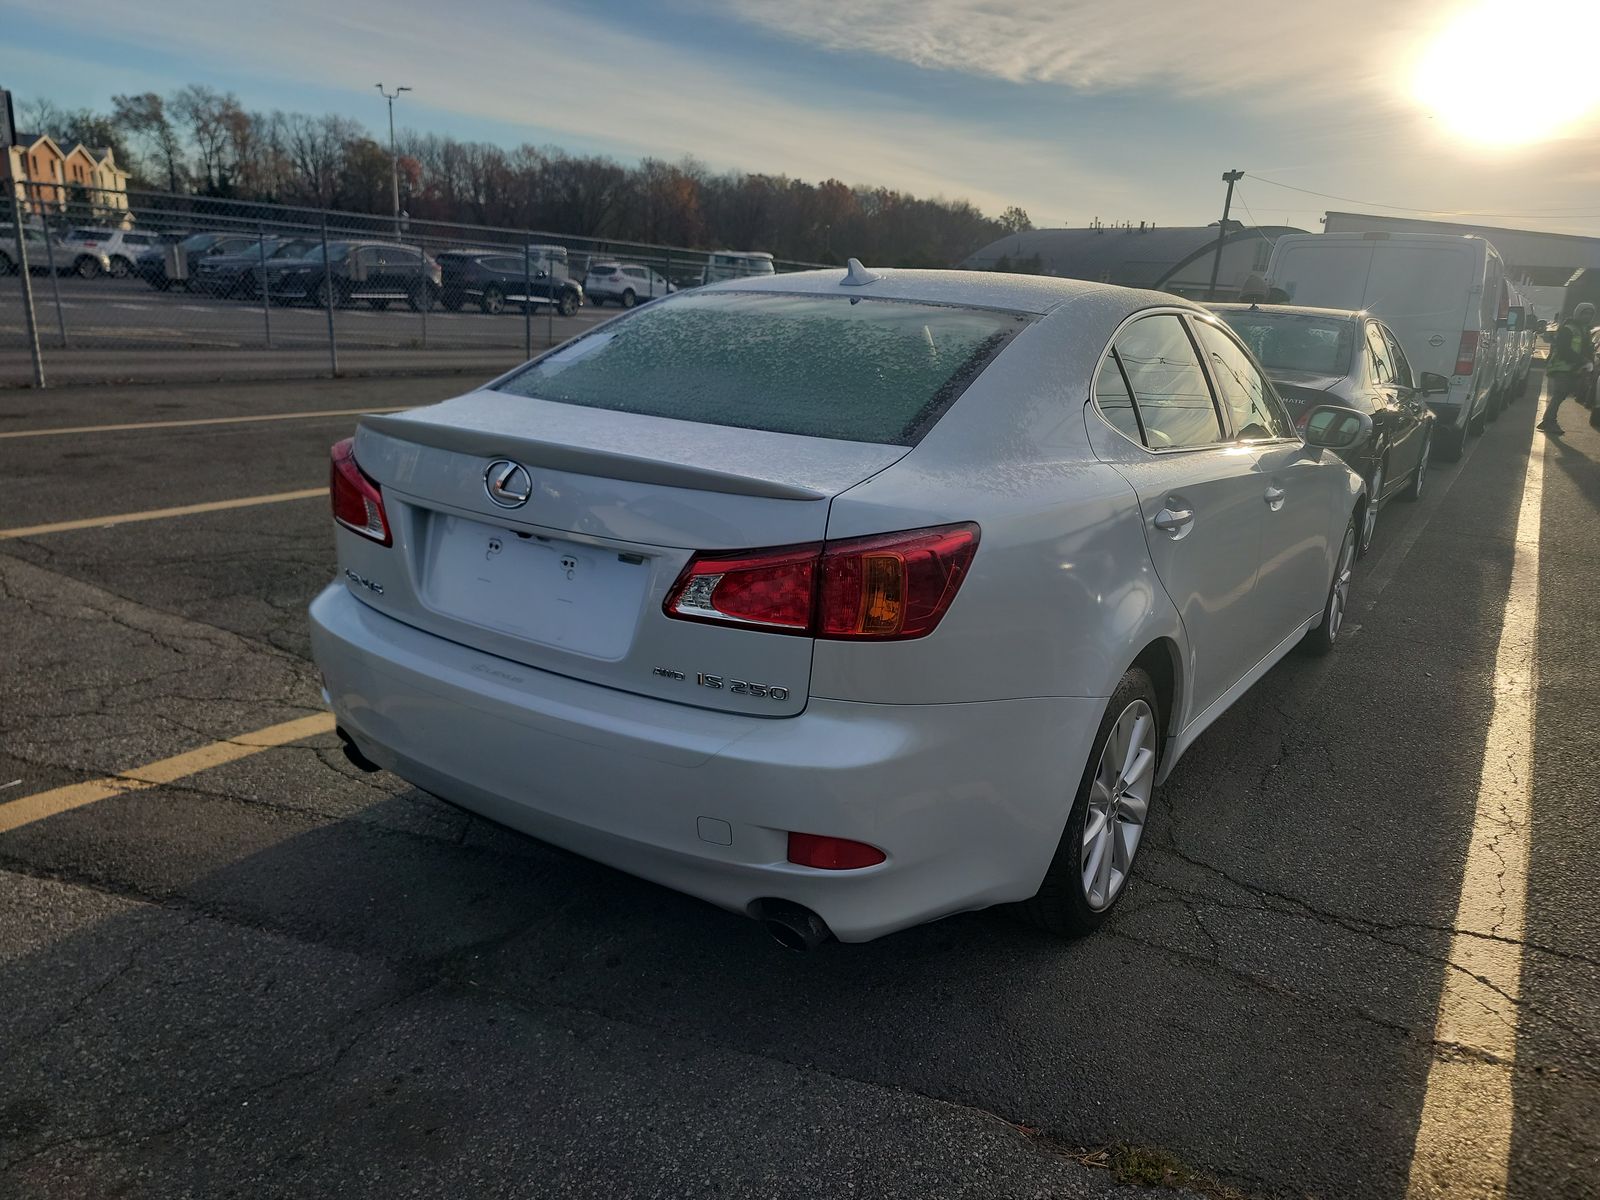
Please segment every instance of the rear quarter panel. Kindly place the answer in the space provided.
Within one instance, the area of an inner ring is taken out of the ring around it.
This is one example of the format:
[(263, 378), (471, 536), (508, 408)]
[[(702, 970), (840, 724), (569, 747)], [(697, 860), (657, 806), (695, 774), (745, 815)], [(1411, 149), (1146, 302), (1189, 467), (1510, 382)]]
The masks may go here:
[(1084, 296), (1036, 322), (997, 358), (913, 451), (900, 462), (834, 499), (827, 534), (832, 538), (972, 520), (981, 527), (980, 547), (956, 600), (935, 632), (924, 639), (889, 643), (816, 642), (813, 660), (812, 695), (877, 703), (951, 703), (1039, 697), (1107, 697), (1140, 649), (1156, 636), (1176, 634), (1178, 620), (1150, 565), (1136, 496), (1122, 476), (1096, 459), (1088, 445), (1084, 415), (1092, 375), (1113, 330), (1130, 309), (1125, 292), (1110, 299)]

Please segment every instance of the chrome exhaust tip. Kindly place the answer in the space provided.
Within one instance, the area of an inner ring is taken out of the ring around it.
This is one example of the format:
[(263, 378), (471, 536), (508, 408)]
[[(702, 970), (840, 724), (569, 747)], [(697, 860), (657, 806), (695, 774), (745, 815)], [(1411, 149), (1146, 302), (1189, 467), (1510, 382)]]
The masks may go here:
[(780, 899), (762, 899), (751, 905), (751, 914), (781, 946), (797, 952), (810, 951), (833, 938), (832, 932), (820, 916), (803, 906)]

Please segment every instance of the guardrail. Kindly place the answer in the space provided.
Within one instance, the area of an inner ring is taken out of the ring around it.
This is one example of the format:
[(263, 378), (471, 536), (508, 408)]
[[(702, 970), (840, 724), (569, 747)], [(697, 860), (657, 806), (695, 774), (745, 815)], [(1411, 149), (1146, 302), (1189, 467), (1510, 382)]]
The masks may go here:
[(73, 377), (126, 378), (159, 373), (227, 378), (236, 370), (341, 373), (351, 365), (427, 368), (431, 363), (503, 369), (590, 326), (608, 306), (625, 306), (715, 279), (823, 266), (750, 254), (731, 257), (702, 249), (577, 236), (537, 230), (473, 225), (159, 192), (116, 192), (63, 184), (16, 183), (0, 219), (0, 314), (0, 383), (43, 385), (63, 367)]

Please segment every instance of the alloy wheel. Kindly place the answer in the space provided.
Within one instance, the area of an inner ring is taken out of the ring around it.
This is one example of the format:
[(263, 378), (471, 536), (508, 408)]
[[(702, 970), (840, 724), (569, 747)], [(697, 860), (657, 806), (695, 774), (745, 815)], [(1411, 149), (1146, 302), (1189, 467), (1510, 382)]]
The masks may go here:
[(1349, 528), (1345, 535), (1328, 601), (1327, 625), (1329, 642), (1336, 639), (1341, 629), (1348, 602), (1355, 555), (1355, 529)]
[(1360, 544), (1360, 550), (1363, 555), (1369, 550), (1374, 536), (1379, 514), (1381, 492), (1384, 480), (1384, 468), (1381, 461), (1374, 471), (1369, 488), (1369, 497), (1364, 513)]
[(1107, 736), (1087, 799), (1088, 807), (1084, 822), (1079, 865), (1084, 896), (1091, 910), (1103, 911), (1115, 901), (1127, 879), (1145, 827), (1154, 778), (1156, 721), (1148, 702), (1137, 698), (1123, 710)]

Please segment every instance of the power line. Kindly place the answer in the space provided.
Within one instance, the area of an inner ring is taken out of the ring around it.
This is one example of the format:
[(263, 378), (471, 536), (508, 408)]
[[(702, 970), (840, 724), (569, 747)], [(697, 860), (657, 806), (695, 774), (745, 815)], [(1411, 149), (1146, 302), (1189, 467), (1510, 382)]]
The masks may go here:
[(1540, 212), (1496, 212), (1480, 210), (1448, 210), (1396, 205), (1331, 194), (1284, 183), (1263, 177), (1247, 174), (1250, 179), (1281, 188), (1309, 195), (1370, 208), (1378, 208), (1436, 216), (1482, 217), (1534, 219), (1600, 219), (1600, 213)]

